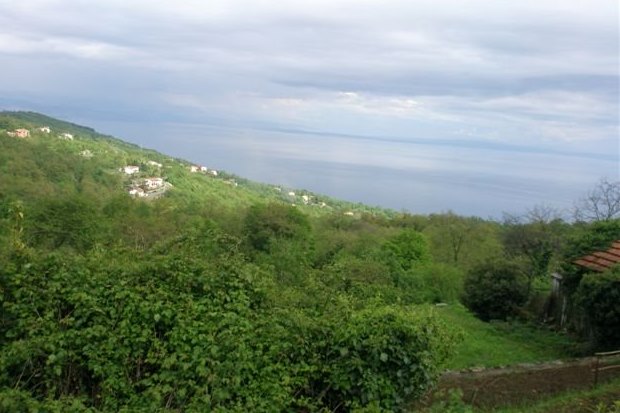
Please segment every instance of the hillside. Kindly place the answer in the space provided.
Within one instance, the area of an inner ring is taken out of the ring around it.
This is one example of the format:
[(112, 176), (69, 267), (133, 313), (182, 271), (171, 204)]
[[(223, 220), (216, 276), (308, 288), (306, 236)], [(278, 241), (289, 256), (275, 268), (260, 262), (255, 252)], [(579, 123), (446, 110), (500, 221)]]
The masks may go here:
[[(62, 121), (32, 112), (0, 112), (0, 134), (2, 146), (1, 163), (3, 176), (19, 177), (25, 171), (35, 188), (17, 184), (9, 179), (3, 179), (2, 193), (28, 199), (42, 192), (67, 195), (78, 192), (101, 198), (106, 198), (126, 191), (131, 180), (153, 176), (162, 177), (175, 188), (168, 196), (189, 202), (199, 202), (209, 205), (232, 207), (246, 207), (254, 203), (278, 201), (298, 206), (307, 213), (318, 215), (335, 210), (392, 214), (392, 212), (336, 200), (301, 190), (256, 183), (223, 171), (192, 171), (195, 166), (188, 161), (173, 158), (97, 132), (90, 128)], [(31, 133), (27, 139), (12, 139), (6, 134), (20, 128), (26, 129)], [(129, 178), (118, 170), (127, 165), (138, 165), (141, 171)], [(34, 190), (37, 194), (17, 193), (20, 189), (26, 191)], [(70, 139), (63, 138), (61, 134), (70, 134)], [(38, 129), (45, 127), (50, 128), (44, 132)]]
[[(215, 171), (107, 136), (90, 129), (30, 112), (0, 113), (0, 290), (2, 301), (0, 332), (0, 411), (361, 411), (398, 411), (430, 390), (443, 370), (549, 360), (568, 357), (577, 346), (569, 337), (526, 322), (537, 319), (551, 286), (545, 274), (565, 264), (567, 254), (577, 255), (588, 246), (617, 238), (619, 222), (571, 225), (563, 222), (501, 223), (447, 213), (419, 216), (348, 203), (300, 190), (252, 182), (224, 171)], [(504, 321), (483, 322), (459, 303), (471, 292), (471, 274), (488, 274), (485, 265), (507, 261), (516, 279), (494, 284), (514, 284), (523, 299), (512, 303), (510, 294), (499, 300)], [(525, 248), (539, 240), (545, 254)]]

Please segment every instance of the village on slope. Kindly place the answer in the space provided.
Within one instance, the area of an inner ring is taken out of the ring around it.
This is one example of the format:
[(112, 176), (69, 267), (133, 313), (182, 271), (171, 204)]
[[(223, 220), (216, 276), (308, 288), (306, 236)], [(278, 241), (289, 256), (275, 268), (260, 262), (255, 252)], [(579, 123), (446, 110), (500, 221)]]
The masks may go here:
[[(138, 165), (133, 164), (120, 167), (117, 171), (125, 174), (130, 179), (126, 187), (127, 192), (131, 197), (154, 199), (159, 198), (174, 186), (160, 175), (164, 165), (151, 159), (142, 163), (152, 174), (158, 176), (151, 176)], [(328, 208), (328, 205), (309, 193), (299, 194), (291, 190), (287, 191), (279, 186), (273, 186), (274, 190), (279, 193), (282, 200), (294, 207), (299, 204), (307, 206), (315, 206), (321, 208)], [(239, 186), (234, 178), (224, 178), (217, 170), (194, 164), (186, 165), (191, 174), (200, 174), (214, 178), (220, 178), (225, 183), (234, 187)], [(31, 137), (31, 130), (24, 128), (20, 128), (5, 132), (10, 136), (23, 139)], [(68, 141), (74, 141), (75, 137), (72, 133), (62, 132), (56, 136), (60, 139)], [(35, 131), (45, 134), (52, 134), (52, 129), (48, 126), (36, 127)], [(87, 148), (78, 153), (88, 160), (94, 156), (93, 152)], [(352, 210), (346, 210), (343, 214), (352, 217), (356, 215)]]

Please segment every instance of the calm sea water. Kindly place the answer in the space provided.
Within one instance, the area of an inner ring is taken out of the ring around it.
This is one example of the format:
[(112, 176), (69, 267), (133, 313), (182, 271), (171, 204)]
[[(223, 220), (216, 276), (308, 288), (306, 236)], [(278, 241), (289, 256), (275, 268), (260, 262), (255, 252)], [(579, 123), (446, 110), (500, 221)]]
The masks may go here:
[(417, 213), (428, 213), (452, 210), (460, 214), (499, 218), (503, 212), (520, 213), (533, 206), (542, 204), (566, 210), (603, 176), (614, 178), (618, 177), (618, 157), (614, 155), (567, 154), (560, 151), (544, 152), (536, 149), (496, 145), (490, 149), (474, 143), (425, 140), (397, 140), (317, 134), (291, 131), (270, 131), (231, 129), (200, 125), (174, 124), (99, 123), (89, 122), (101, 132), (118, 136), (122, 139), (212, 168), (221, 169), (253, 180), (307, 190), (346, 200)]

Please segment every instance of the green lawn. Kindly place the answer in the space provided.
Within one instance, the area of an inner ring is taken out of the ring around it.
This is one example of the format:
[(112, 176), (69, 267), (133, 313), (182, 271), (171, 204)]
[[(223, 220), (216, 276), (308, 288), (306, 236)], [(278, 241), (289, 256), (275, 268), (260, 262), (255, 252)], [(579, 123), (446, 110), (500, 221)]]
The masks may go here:
[(463, 330), (463, 342), (458, 346), (457, 353), (448, 363), (447, 369), (460, 369), (477, 366), (492, 367), (522, 363), (533, 363), (561, 359), (570, 357), (569, 350), (572, 341), (567, 337), (544, 329), (519, 323), (494, 322), (490, 323), (482, 322), (461, 305), (457, 304), (437, 308), (437, 313), (449, 324)]

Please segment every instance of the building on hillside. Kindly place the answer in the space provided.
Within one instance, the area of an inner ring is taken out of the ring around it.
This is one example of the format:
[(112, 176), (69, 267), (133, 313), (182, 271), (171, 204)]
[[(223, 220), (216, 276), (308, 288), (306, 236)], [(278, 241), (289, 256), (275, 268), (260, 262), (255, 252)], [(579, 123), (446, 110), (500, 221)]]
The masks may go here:
[(159, 177), (148, 177), (150, 178), (145, 178), (143, 182), (143, 185), (146, 189), (151, 190), (159, 188), (163, 186), (164, 182), (163, 178)]
[(121, 172), (123, 172), (128, 175), (131, 175), (139, 172), (140, 170), (138, 166), (130, 165), (129, 165), (120, 169)]
[(59, 135), (59, 138), (66, 140), (73, 140), (74, 138), (75, 137), (71, 134), (67, 133), (63, 133)]
[(218, 176), (218, 172), (215, 170), (210, 170), (207, 172), (213, 176)]
[(130, 196), (137, 197), (144, 197), (148, 196), (146, 192), (141, 188), (137, 187), (131, 187), (128, 192)]
[(193, 166), (190, 166), (190, 172), (195, 173), (199, 171), (200, 167), (195, 165), (191, 165)]
[(48, 126), (44, 126), (39, 128), (38, 127), (38, 131), (45, 133), (49, 133), (48, 134), (52, 131), (51, 130)]
[(155, 166), (159, 168), (162, 168), (163, 166), (162, 164), (154, 161), (147, 161), (148, 165)]
[(90, 150), (86, 149), (82, 151), (81, 150), (80, 155), (83, 157), (89, 159), (93, 157), (94, 155)]
[(30, 131), (26, 129), (16, 129), (15, 132), (17, 137), (24, 138), (29, 137), (30, 135)]
[(29, 137), (30, 135), (30, 131), (26, 129), (14, 129), (16, 130), (7, 132), (8, 135), (13, 137), (24, 138)]
[(202, 172), (206, 172), (204, 173), (208, 172), (208, 168), (204, 166), (200, 166), (200, 171)]

